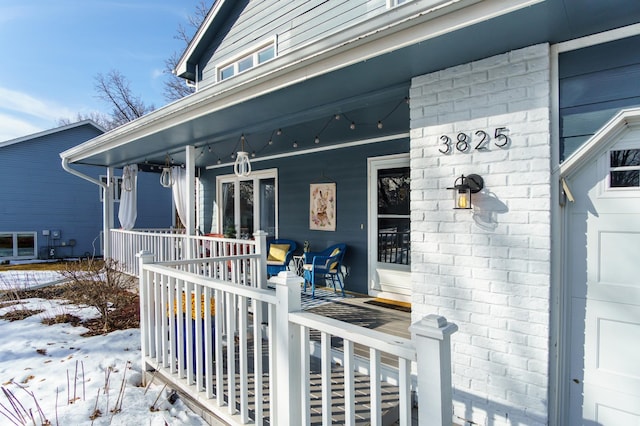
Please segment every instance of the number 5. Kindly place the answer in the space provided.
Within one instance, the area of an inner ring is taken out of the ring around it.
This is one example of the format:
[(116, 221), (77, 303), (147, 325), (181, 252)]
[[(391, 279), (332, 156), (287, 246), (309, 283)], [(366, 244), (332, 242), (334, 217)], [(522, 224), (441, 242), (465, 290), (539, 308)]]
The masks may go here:
[(495, 145), (499, 147), (505, 147), (509, 142), (509, 137), (504, 132), (509, 130), (505, 127), (495, 128), (495, 132), (494, 136), (496, 140), (500, 140), (503, 142), (501, 143), (495, 142)]

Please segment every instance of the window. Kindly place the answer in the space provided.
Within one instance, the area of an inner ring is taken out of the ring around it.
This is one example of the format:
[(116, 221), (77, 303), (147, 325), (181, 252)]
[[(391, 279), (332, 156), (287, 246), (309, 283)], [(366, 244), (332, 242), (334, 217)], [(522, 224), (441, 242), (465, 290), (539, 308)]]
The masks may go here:
[(11, 233), (0, 233), (0, 257), (21, 258), (36, 258), (36, 232), (13, 232)]
[(377, 201), (378, 251), (377, 258), (378, 262), (409, 265), (410, 259), (410, 167), (400, 167), (399, 168), (379, 169), (377, 173)]
[[(114, 201), (119, 203), (122, 189), (122, 176), (114, 176)], [(104, 192), (102, 187), (100, 187), (100, 201), (103, 202), (104, 200)], [(100, 178), (101, 181), (106, 184), (107, 182), (107, 176), (102, 175)]]
[(271, 41), (266, 45), (262, 45), (256, 49), (253, 50), (234, 59), (229, 63), (223, 65), (218, 68), (218, 80), (221, 81), (247, 70), (274, 58), (275, 56), (275, 42)]
[(609, 167), (610, 167), (609, 178), (609, 188), (640, 188), (640, 149), (626, 149), (624, 150), (614, 150), (610, 152)]
[(271, 236), (277, 236), (277, 213), (276, 209), (277, 179), (277, 170), (268, 170), (266, 171), (254, 172), (247, 178), (239, 178), (234, 175), (218, 177), (217, 204), (219, 208), (219, 218), (218, 228), (219, 232), (227, 234), (231, 229), (235, 229), (237, 238), (251, 238), (254, 232), (258, 230), (264, 230)]

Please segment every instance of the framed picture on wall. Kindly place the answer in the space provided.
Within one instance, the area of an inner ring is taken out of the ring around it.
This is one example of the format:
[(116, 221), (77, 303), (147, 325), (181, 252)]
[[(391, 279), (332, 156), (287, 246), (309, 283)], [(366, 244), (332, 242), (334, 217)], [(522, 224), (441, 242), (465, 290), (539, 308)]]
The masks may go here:
[(310, 230), (336, 231), (336, 182), (332, 183), (320, 183), (310, 184)]

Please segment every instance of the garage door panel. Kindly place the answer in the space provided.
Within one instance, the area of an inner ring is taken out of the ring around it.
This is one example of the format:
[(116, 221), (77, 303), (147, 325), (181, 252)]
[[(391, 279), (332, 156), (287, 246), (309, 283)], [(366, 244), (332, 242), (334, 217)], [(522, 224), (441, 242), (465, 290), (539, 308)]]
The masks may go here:
[(639, 360), (640, 348), (640, 306), (595, 301), (589, 300), (587, 304), (586, 315), (586, 328), (595, 332), (587, 335), (585, 342), (585, 384), (591, 384), (626, 393), (634, 393), (640, 396), (640, 364)]

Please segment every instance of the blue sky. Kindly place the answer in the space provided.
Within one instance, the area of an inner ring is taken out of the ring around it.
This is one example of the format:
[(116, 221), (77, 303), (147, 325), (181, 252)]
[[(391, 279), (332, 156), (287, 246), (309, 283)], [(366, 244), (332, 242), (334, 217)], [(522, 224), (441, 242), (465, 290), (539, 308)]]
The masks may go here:
[(97, 73), (107, 74), (112, 68), (120, 71), (129, 81), (133, 93), (140, 96), (148, 104), (154, 104), (156, 108), (166, 104), (163, 95), (164, 61), (175, 51), (182, 53), (184, 42), (174, 39), (179, 23), (188, 28), (188, 16), (193, 15), (200, 0), (23, 0), (0, 0), (0, 53), (2, 57), (0, 69), (0, 142), (57, 127), (58, 119), (66, 117), (74, 120), (79, 112), (85, 114), (94, 111), (108, 112), (110, 108), (95, 96), (94, 79)]

